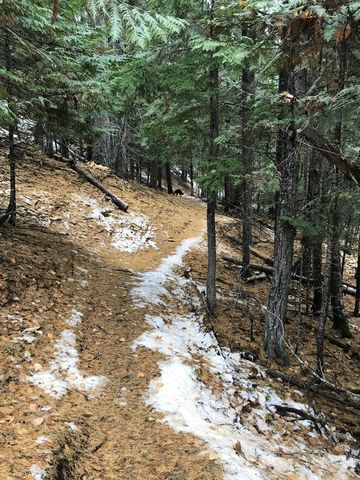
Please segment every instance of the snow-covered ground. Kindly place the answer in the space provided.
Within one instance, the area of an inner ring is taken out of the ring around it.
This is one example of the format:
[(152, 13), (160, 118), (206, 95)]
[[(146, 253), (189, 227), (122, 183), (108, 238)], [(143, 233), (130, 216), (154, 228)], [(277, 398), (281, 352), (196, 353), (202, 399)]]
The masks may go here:
[[(40, 388), (46, 393), (54, 398), (59, 399), (72, 388), (87, 392), (95, 392), (105, 384), (107, 380), (105, 376), (86, 376), (81, 373), (78, 367), (79, 359), (79, 354), (76, 345), (76, 335), (72, 329), (68, 328), (61, 333), (60, 337), (55, 343), (55, 359), (51, 361), (47, 367), (37, 366), (37, 371), (32, 375), (28, 377), (29, 381)], [(69, 327), (74, 327), (80, 323), (82, 318), (82, 313), (74, 309), (71, 315), (66, 322)]]
[[(223, 465), (225, 480), (253, 480), (279, 478), (287, 478), (309, 480), (338, 479), (348, 479), (356, 461), (343, 455), (334, 455), (323, 449), (320, 441), (316, 448), (306, 441), (317, 435), (311, 428), (310, 422), (298, 421), (289, 428), (274, 416), (275, 409), (274, 404), (284, 404), (312, 412), (307, 405), (297, 403), (289, 399), (282, 399), (273, 389), (260, 386), (262, 374), (259, 367), (235, 354), (220, 348), (214, 335), (204, 330), (201, 319), (191, 313), (179, 316), (165, 300), (171, 294), (165, 284), (171, 280), (172, 295), (186, 304), (185, 286), (188, 281), (174, 273), (172, 269), (182, 264), (182, 259), (189, 249), (199, 244), (200, 239), (190, 239), (183, 242), (172, 256), (165, 258), (157, 270), (140, 274), (138, 285), (132, 289), (133, 300), (136, 305), (147, 309), (145, 320), (151, 328), (134, 342), (133, 349), (143, 346), (162, 353), (167, 358), (159, 363), (160, 377), (151, 381), (145, 401), (164, 416), (164, 421), (177, 431), (191, 433), (204, 441), (212, 455)], [(206, 368), (218, 378), (221, 384), (220, 393), (198, 379), (198, 367)], [(150, 305), (163, 305), (164, 311), (162, 316), (149, 314)], [(249, 409), (249, 413), (244, 415), (243, 408)]]
[(121, 218), (110, 216), (108, 212), (101, 208), (98, 202), (94, 198), (86, 197), (81, 199), (84, 205), (90, 208), (90, 216), (104, 226), (105, 230), (111, 235), (112, 241), (112, 245), (116, 248), (122, 251), (132, 253), (144, 248), (157, 248), (156, 244), (153, 239), (155, 235), (155, 228), (150, 225), (147, 218), (142, 214), (131, 212), (124, 214)]
[(35, 480), (43, 480), (45, 477), (46, 473), (45, 469), (40, 468), (38, 465), (34, 464), (30, 467), (30, 472), (34, 479)]

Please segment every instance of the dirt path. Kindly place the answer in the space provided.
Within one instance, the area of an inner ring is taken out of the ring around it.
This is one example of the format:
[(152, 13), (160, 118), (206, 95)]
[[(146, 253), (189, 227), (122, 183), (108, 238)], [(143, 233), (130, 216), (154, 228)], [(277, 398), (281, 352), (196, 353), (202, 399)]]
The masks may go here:
[[(190, 198), (176, 199), (107, 177), (108, 185), (129, 203), (133, 217), (123, 230), (131, 228), (130, 237), (118, 240), (124, 249), (114, 247), (115, 232), (125, 217), (105, 201), (101, 195), (65, 167), (35, 153), (31, 158), (25, 158), (19, 177), (20, 216), (17, 229), (3, 231), (2, 241), (5, 246), (3, 256), (10, 268), (4, 279), (6, 286), (12, 285), (14, 290), (7, 299), (5, 285), (2, 318), (5, 323), (2, 333), (2, 393), (0, 435), (0, 479), (7, 479), (144, 479), (221, 479), (220, 467), (205, 455), (198, 455), (203, 444), (190, 435), (176, 433), (160, 421), (160, 416), (144, 403), (144, 394), (151, 379), (157, 375), (159, 355), (145, 349), (135, 352), (130, 348), (134, 341), (146, 328), (143, 310), (136, 308), (130, 296), (131, 288), (139, 281), (134, 273), (153, 269), (186, 238), (201, 234), (204, 227), (204, 207)], [(93, 376), (106, 377), (106, 385), (94, 390), (86, 388)], [(133, 252), (126, 247), (134, 240), (145, 247)], [(108, 176), (108, 171), (98, 168), (94, 171), (100, 178)], [(147, 248), (151, 237), (154, 241), (154, 248)], [(39, 165), (44, 175), (37, 175)]]
[[(277, 394), (257, 365), (226, 349), (220, 349), (216, 337), (204, 326), (200, 292), (204, 286), (192, 280), (189, 265), (204, 265), (204, 249), (199, 248), (205, 224), (204, 205), (188, 196), (178, 199), (118, 180), (105, 169), (93, 166), (93, 172), (130, 205), (131, 215), (124, 215), (115, 209), (97, 192), (65, 167), (36, 154), (30, 159), (25, 159), (20, 172), (20, 216), (17, 228), (1, 232), (2, 247), (0, 286), (1, 317), (0, 382), (0, 480), (53, 480), (238, 480), (296, 480), (351, 479), (354, 462), (345, 458), (343, 449), (335, 449), (306, 422), (293, 422), (273, 416), (273, 404), (284, 402), (302, 408), (308, 407), (293, 401), (288, 390)], [(44, 174), (38, 175), (39, 162)]]
[[(130, 297), (130, 286), (136, 281), (132, 274), (116, 271), (116, 261), (111, 265), (94, 263), (85, 258), (76, 266), (79, 272), (77, 281), (81, 282), (84, 276), (92, 279), (76, 301), (77, 308), (83, 313), (83, 320), (77, 334), (82, 372), (101, 372), (108, 380), (108, 384), (97, 397), (89, 399), (86, 395), (72, 391), (58, 403), (56, 410), (60, 418), (73, 422), (77, 428), (73, 435), (75, 443), (65, 452), (65, 446), (56, 459), (57, 464), (62, 466), (64, 478), (109, 479), (210, 479), (221, 478), (218, 467), (208, 458), (197, 455), (201, 444), (189, 435), (178, 435), (159, 421), (160, 417), (145, 404), (143, 396), (151, 379), (158, 374), (157, 362), (160, 357), (145, 349), (140, 353), (130, 350), (134, 341), (144, 330), (143, 312), (135, 307)], [(87, 274), (82, 273), (83, 268), (88, 270)], [(78, 454), (80, 461), (74, 462)]]

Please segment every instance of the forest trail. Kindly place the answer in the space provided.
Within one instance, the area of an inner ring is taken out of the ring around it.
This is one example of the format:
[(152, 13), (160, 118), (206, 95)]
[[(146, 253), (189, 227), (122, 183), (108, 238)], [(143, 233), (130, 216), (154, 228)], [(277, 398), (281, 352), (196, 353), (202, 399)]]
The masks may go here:
[(19, 173), (19, 220), (17, 228), (2, 231), (4, 252), (1, 282), (2, 321), (0, 360), (1, 367), (0, 479), (50, 480), (136, 480), (295, 479), (352, 479), (347, 467), (354, 465), (338, 446), (333, 447), (305, 422), (289, 422), (281, 417), (271, 426), (269, 405), (278, 401), (291, 402), (286, 396), (280, 400), (256, 365), (225, 349), (221, 351), (213, 334), (202, 325), (201, 284), (191, 279), (187, 260), (182, 267), (182, 260), (188, 253), (191, 265), (205, 260), (202, 238), (205, 225), (205, 205), (190, 197), (176, 198), (116, 179), (106, 168), (92, 166), (92, 171), (130, 206), (130, 215), (123, 214), (105, 200), (101, 194), (61, 163), (43, 157), (30, 150), (21, 163)]
[[(153, 269), (185, 239), (201, 235), (204, 227), (204, 206), (190, 197), (178, 199), (110, 178), (109, 185), (120, 184), (124, 190), (114, 189), (130, 203), (131, 229), (124, 238), (114, 238), (115, 228), (106, 220), (122, 220), (125, 216), (104, 200), (103, 196), (65, 166), (37, 155), (26, 158), (20, 169), (19, 182), (20, 217), (16, 230), (3, 233), (5, 243), (17, 240), (15, 250), (5, 252), (15, 267), (12, 279), (17, 297), (1, 315), (9, 320), (2, 333), (2, 410), (0, 479), (44, 479), (46, 468), (49, 478), (100, 479), (221, 478), (220, 467), (204, 456), (199, 456), (199, 442), (190, 435), (179, 435), (159, 421), (160, 416), (144, 403), (143, 396), (150, 381), (158, 373), (157, 362), (161, 356), (144, 349), (134, 352), (131, 347), (137, 337), (145, 331), (144, 311), (136, 307), (131, 297), (131, 290), (138, 281), (135, 273)], [(86, 380), (97, 374), (106, 378), (106, 384), (93, 392), (86, 389)], [(71, 358), (73, 346), (78, 350), (82, 378), (78, 378)], [(157, 239), (150, 249), (128, 252), (130, 244), (150, 243), (153, 236)], [(63, 338), (65, 331), (74, 333), (75, 345)], [(95, 167), (97, 176), (106, 177), (108, 170)], [(40, 161), (44, 172), (40, 177), (35, 170)], [(28, 381), (33, 375), (40, 388)], [(116, 241), (125, 252), (111, 245)], [(141, 209), (142, 214), (135, 217), (134, 211)], [(149, 220), (145, 219), (143, 211), (149, 212)], [(58, 365), (48, 366), (52, 360)]]

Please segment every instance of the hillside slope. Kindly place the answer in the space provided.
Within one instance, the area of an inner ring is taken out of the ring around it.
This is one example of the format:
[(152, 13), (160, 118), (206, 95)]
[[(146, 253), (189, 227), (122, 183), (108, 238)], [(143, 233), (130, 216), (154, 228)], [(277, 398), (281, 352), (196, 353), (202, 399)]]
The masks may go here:
[[(258, 365), (225, 348), (220, 350), (217, 339), (239, 351), (239, 334), (229, 328), (230, 312), (237, 275), (220, 266), (221, 326), (215, 326), (216, 337), (204, 320), (202, 300), (206, 254), (204, 247), (205, 209), (203, 203), (188, 196), (177, 198), (120, 180), (103, 167), (90, 166), (92, 172), (129, 205), (129, 214), (124, 214), (64, 164), (47, 158), (28, 147), (19, 165), (19, 217), (17, 227), (1, 229), (0, 316), (1, 320), (0, 359), (1, 418), (0, 429), (0, 479), (80, 479), (84, 480), (139, 479), (160, 480), (265, 479), (354, 479), (355, 460), (344, 455), (347, 447), (332, 441), (329, 428), (325, 437), (316, 432), (312, 423), (275, 416), (273, 404), (280, 403), (307, 410), (302, 395), (284, 386), (282, 392), (274, 390)], [(236, 256), (236, 250), (220, 237), (220, 249)], [(233, 219), (219, 216), (219, 226), (232, 229)], [(3, 175), (1, 181), (2, 196), (6, 193), (7, 183)], [(262, 290), (265, 296), (267, 286), (249, 287)]]

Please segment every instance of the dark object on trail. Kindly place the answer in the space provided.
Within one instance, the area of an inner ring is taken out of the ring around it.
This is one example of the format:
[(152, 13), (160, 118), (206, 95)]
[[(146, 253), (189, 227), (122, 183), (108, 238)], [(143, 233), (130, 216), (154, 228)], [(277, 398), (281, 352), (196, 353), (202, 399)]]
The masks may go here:
[(180, 189), (176, 189), (174, 192), (174, 195), (177, 196), (181, 196), (185, 193)]

